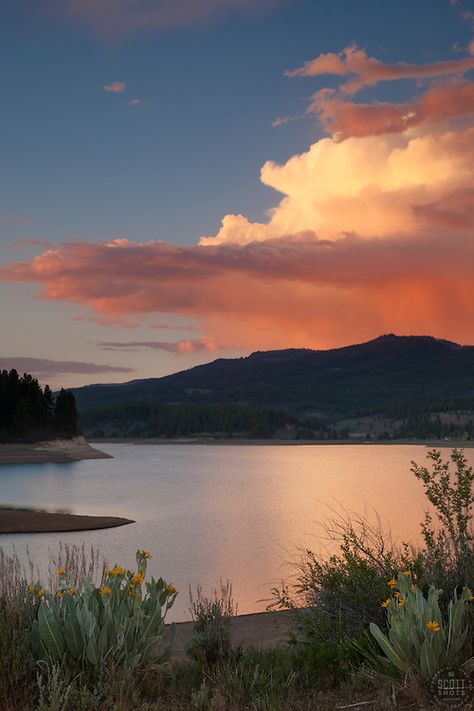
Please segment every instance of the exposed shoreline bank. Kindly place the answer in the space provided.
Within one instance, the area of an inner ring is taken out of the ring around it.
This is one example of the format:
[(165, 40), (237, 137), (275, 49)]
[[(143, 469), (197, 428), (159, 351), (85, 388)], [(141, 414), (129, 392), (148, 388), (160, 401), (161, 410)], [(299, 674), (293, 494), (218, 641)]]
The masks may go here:
[(107, 528), (111, 528), (134, 523), (134, 520), (118, 517), (79, 515), (67, 513), (56, 513), (40, 511), (29, 509), (4, 508), (0, 507), (0, 534), (35, 533), (55, 533), (77, 531), (97, 530)]
[(90, 446), (83, 436), (78, 436), (71, 439), (58, 439), (50, 441), (31, 443), (12, 443), (0, 444), (0, 464), (37, 463), (52, 463), (71, 462), (89, 459), (101, 459), (110, 458), (112, 456)]
[(431, 440), (409, 439), (385, 440), (349, 439), (326, 440), (306, 439), (297, 440), (270, 438), (265, 439), (239, 438), (185, 437), (181, 438), (89, 438), (88, 442), (95, 444), (125, 444), (148, 445), (194, 445), (225, 446), (231, 445), (260, 446), (275, 445), (273, 446), (344, 445), (422, 445), (427, 447), (446, 448), (468, 448), (474, 446), (474, 442), (447, 440)]

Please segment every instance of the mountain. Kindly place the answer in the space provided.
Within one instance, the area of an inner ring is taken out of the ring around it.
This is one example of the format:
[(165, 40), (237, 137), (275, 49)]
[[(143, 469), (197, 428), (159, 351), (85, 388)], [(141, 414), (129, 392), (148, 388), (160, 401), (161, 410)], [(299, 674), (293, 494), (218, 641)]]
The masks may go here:
[(302, 428), (336, 433), (371, 424), (378, 436), (385, 427), (391, 436), (412, 418), (436, 421), (435, 413), (455, 413), (461, 428), (469, 423), (470, 411), (474, 409), (474, 346), (465, 346), (427, 336), (399, 336), (388, 334), (366, 343), (328, 350), (292, 349), (256, 352), (244, 358), (221, 359), (164, 377), (133, 381), (116, 385), (91, 385), (73, 390), (84, 429), (88, 435), (95, 430), (107, 430), (113, 421), (123, 423), (118, 429), (122, 434), (127, 412), (140, 431), (140, 417), (151, 425), (147, 432), (153, 431), (153, 419), (161, 412), (168, 419), (191, 413), (208, 413), (210, 433), (219, 429), (219, 416), (235, 412), (264, 417), (264, 413), (280, 418), (275, 427)]

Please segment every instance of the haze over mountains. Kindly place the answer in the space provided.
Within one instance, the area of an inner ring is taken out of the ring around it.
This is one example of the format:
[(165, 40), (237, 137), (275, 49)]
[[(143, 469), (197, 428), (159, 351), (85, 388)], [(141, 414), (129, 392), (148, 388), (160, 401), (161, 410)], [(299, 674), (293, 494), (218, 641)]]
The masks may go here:
[(323, 351), (297, 349), (257, 352), (243, 358), (221, 359), (164, 377), (133, 381), (115, 385), (91, 385), (73, 390), (81, 417), (81, 425), (87, 435), (106, 436), (169, 436), (208, 433), (259, 436), (366, 436), (470, 436), (474, 407), (474, 346), (464, 346), (426, 336), (396, 336), (389, 333), (366, 343)]

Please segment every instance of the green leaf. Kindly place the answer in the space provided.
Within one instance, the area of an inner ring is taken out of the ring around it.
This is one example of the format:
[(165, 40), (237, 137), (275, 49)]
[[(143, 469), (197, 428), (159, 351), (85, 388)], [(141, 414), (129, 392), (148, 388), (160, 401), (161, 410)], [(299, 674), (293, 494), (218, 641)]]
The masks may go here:
[(395, 651), (389, 641), (381, 631), (377, 625), (373, 623), (370, 623), (370, 631), (392, 664), (402, 671), (407, 671), (407, 665)]
[(45, 604), (41, 602), (38, 612), (38, 621), (40, 638), (46, 650), (52, 658), (58, 661), (62, 659), (66, 646), (65, 640), (57, 623), (52, 614)]

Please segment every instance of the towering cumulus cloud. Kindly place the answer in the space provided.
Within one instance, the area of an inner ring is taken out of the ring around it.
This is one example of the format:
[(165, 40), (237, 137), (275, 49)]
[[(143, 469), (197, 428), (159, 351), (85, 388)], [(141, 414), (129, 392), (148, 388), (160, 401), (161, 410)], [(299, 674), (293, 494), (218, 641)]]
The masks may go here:
[[(0, 275), (5, 279), (41, 283), (43, 298), (89, 304), (102, 316), (117, 318), (140, 312), (165, 312), (193, 317), (206, 337), (196, 344), (218, 343), (220, 347), (262, 348), (292, 346), (326, 347), (369, 338), (384, 332), (425, 333), (466, 342), (472, 339), (471, 325), (474, 317), (474, 125), (474, 87), (467, 74), (474, 66), (474, 57), (420, 66), (405, 64), (385, 65), (354, 47), (337, 54), (323, 55), (288, 74), (308, 82), (329, 72), (340, 77), (340, 89), (319, 89), (312, 97), (307, 112), (318, 115), (329, 134), (301, 154), (291, 157), (283, 166), (267, 161), (261, 171), (261, 180), (281, 195), (265, 222), (252, 222), (242, 215), (226, 215), (217, 234), (202, 237), (196, 246), (182, 247), (155, 241), (138, 244), (123, 239), (105, 243), (70, 243), (44, 252), (29, 262), (4, 265)], [(354, 96), (363, 86), (409, 78), (429, 82), (419, 94), (402, 104), (356, 104)]]

